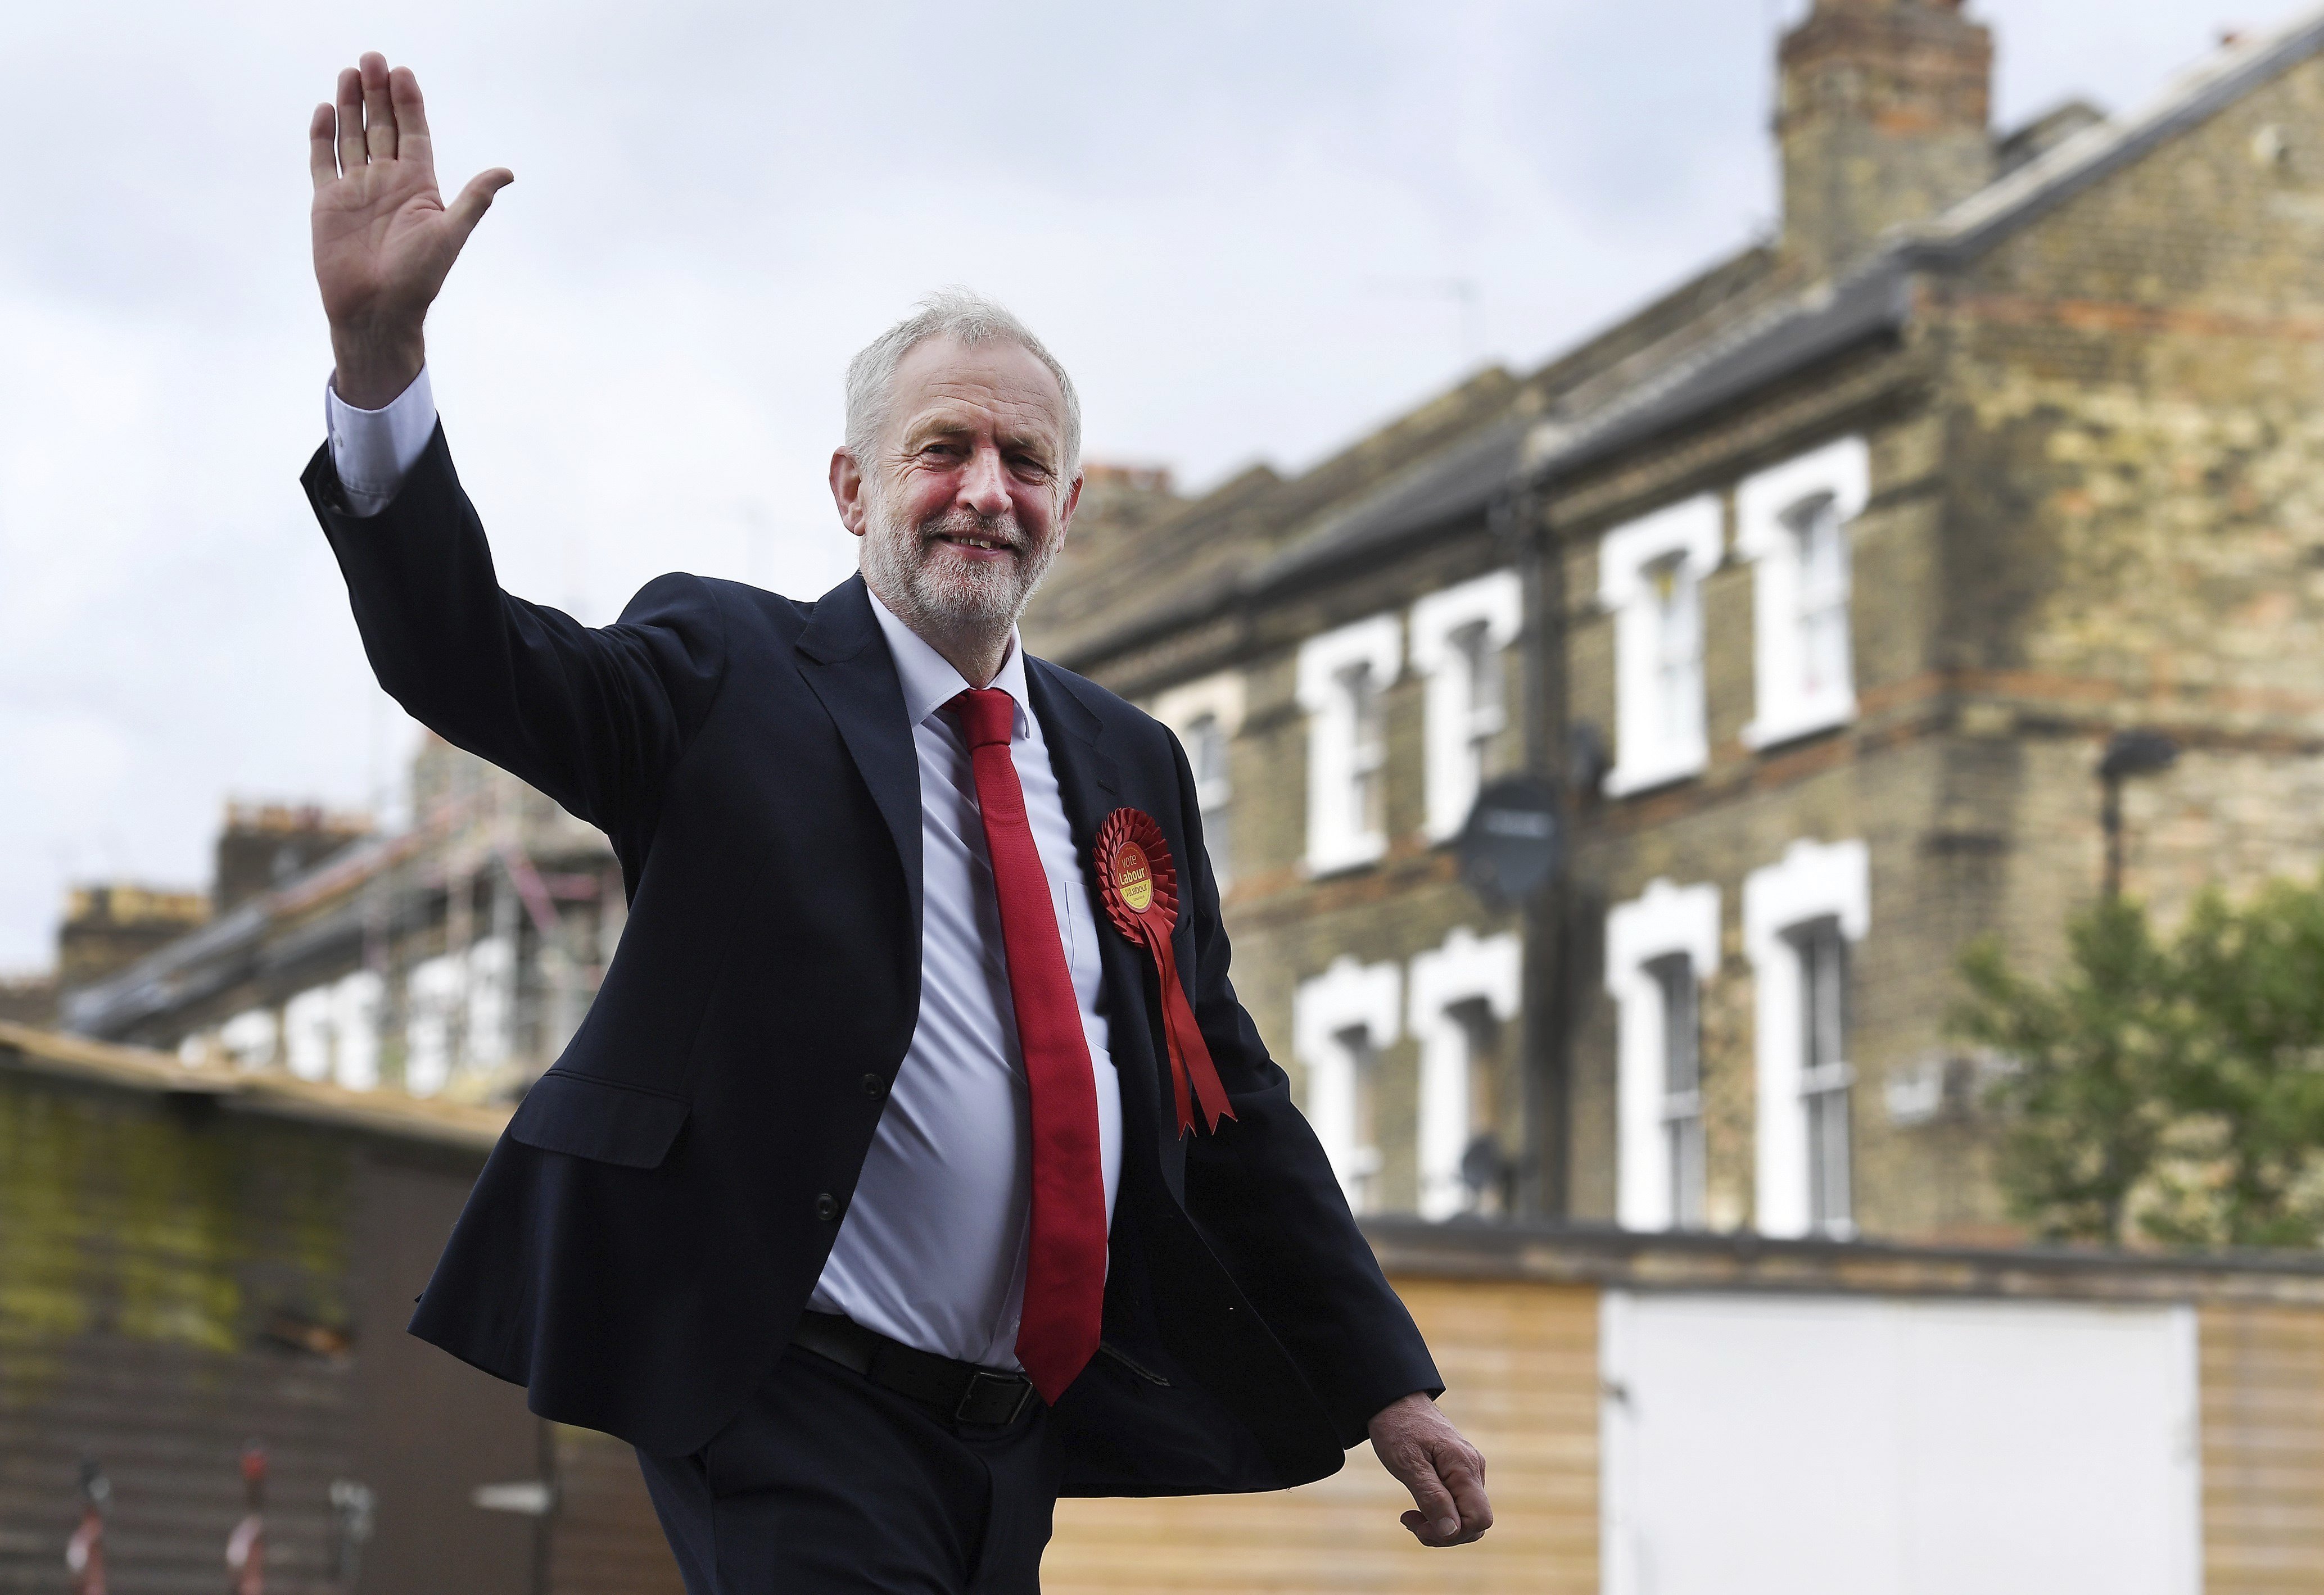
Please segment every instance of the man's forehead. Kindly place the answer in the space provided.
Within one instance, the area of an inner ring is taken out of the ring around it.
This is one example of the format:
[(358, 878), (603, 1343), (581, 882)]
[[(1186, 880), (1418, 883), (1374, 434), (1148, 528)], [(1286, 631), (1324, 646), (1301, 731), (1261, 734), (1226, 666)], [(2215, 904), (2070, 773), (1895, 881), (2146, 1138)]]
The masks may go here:
[(950, 338), (932, 338), (911, 349), (897, 370), (894, 388), (898, 411), (907, 430), (951, 429), (991, 421), (1013, 432), (1037, 431), (1053, 438), (1061, 429), (1063, 392), (1047, 366), (1019, 344), (997, 339), (966, 346)]

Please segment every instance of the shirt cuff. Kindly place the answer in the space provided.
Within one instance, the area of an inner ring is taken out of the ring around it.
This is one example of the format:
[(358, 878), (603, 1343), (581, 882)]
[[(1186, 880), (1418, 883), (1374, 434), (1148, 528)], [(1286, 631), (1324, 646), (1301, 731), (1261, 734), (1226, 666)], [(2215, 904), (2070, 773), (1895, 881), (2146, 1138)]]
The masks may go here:
[(331, 458), (348, 507), (359, 518), (376, 514), (389, 504), (429, 443), (438, 419), (429, 373), (424, 365), (404, 392), (382, 409), (369, 411), (348, 405), (337, 396), (334, 381), (326, 380), (326, 419)]

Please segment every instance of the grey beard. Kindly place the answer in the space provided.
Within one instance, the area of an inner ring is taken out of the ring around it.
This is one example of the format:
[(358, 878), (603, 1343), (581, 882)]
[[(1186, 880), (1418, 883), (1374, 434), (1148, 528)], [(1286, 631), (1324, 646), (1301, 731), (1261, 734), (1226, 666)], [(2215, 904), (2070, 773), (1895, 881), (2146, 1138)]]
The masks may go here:
[[(908, 626), (925, 636), (1003, 637), (1017, 621), (1057, 554), (1058, 538), (1033, 548), (1012, 513), (988, 520), (956, 508), (916, 528), (897, 523), (875, 497), (861, 554), (861, 567), (868, 585)], [(1006, 563), (949, 564), (939, 569), (929, 539), (939, 532), (984, 537), (1019, 550), (1016, 558)]]

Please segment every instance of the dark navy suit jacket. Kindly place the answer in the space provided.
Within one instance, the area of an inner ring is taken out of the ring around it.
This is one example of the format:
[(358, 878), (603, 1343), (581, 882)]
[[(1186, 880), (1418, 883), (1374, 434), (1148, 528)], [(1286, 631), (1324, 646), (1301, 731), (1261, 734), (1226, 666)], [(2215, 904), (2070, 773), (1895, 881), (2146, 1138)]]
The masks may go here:
[[(347, 512), (326, 447), (303, 482), (343, 571), (366, 652), (383, 687), (428, 727), (530, 782), (610, 835), (632, 902), (619, 949), (578, 1034), (525, 1098), (483, 1172), (410, 1324), (413, 1332), (497, 1376), (527, 1385), (534, 1411), (676, 1456), (705, 1445), (780, 1357), (833, 1243), (918, 1016), (921, 825), (917, 758), (896, 672), (859, 577), (811, 604), (688, 574), (657, 577), (604, 630), (505, 595), (440, 430), (391, 505), (365, 519)], [(1176, 964), (1237, 1114), (1215, 1134), (1176, 1135), (1152, 963), (1103, 920), (1104, 995), (1123, 1095), (1124, 1151), (1105, 1302), (1105, 1349), (1057, 1406), (1072, 1494), (1167, 1493), (1277, 1488), (1333, 1472), (1379, 1406), (1442, 1384), (1416, 1326), (1379, 1271), (1321, 1148), (1228, 981), (1229, 952), (1185, 755), (1159, 724), (1092, 682), (1031, 658), (1027, 677), (1079, 846), (1120, 806), (1152, 816), (1183, 869)]]

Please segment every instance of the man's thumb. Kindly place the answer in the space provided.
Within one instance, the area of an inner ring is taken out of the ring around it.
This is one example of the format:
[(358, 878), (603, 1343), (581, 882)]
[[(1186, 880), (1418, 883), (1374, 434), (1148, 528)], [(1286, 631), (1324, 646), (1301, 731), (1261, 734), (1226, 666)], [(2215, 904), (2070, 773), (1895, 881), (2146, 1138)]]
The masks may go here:
[(1460, 1515), (1450, 1493), (1444, 1487), (1434, 1467), (1423, 1462), (1420, 1474), (1409, 1480), (1408, 1485), (1416, 1507), (1430, 1526), (1441, 1534), (1458, 1532)]
[(447, 215), (457, 227), (464, 242), (487, 211), (499, 190), (515, 180), (513, 173), (506, 169), (495, 168), (479, 174), (469, 181), (447, 208)]

